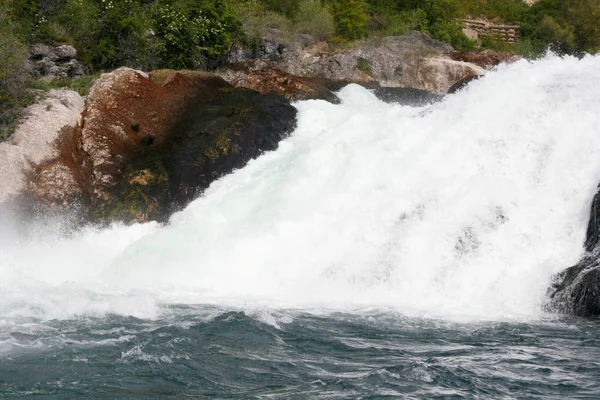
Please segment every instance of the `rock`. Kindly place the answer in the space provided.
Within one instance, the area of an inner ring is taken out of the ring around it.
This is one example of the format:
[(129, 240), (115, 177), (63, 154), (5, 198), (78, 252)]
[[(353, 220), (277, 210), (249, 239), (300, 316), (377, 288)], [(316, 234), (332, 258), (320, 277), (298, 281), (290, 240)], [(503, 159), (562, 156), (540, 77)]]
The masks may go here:
[(50, 90), (43, 99), (26, 109), (23, 116), (12, 137), (12, 142), (25, 150), (28, 159), (35, 164), (57, 157), (57, 151), (54, 144), (59, 135), (61, 128), (66, 126), (73, 127), (77, 125), (84, 107), (84, 100), (78, 92), (67, 90)]
[(73, 127), (77, 125), (84, 106), (84, 100), (77, 92), (62, 90), (51, 90), (37, 103), (27, 108), (13, 135), (8, 142), (0, 143), (0, 202), (21, 193), (25, 187), (26, 182), (25, 175), (31, 170), (31, 166), (56, 158), (58, 154), (58, 150), (55, 144), (63, 127)]
[[(263, 94), (270, 92), (274, 92), (291, 101), (315, 99), (322, 99), (335, 104), (339, 103), (339, 98), (332, 92), (338, 90), (351, 83), (356, 83), (350, 80), (332, 80), (325, 78), (298, 77), (282, 71), (275, 67), (275, 63), (259, 60), (253, 60), (220, 68), (216, 73), (231, 84), (237, 87), (244, 87), (255, 90)], [(386, 102), (412, 106), (424, 106), (441, 100), (445, 96), (418, 89), (397, 87), (382, 87), (371, 81), (360, 83), (365, 87), (372, 90), (379, 99)]]
[(54, 51), (58, 60), (69, 60), (76, 59), (77, 57), (77, 50), (73, 47), (69, 45), (60, 45), (56, 47)]
[(24, 190), (25, 186), (24, 172), (26, 171), (28, 165), (25, 150), (8, 142), (4, 142), (0, 144), (0, 204), (10, 198), (18, 195)]
[(578, 264), (562, 272), (555, 277), (555, 282), (549, 291), (550, 303), (550, 309), (557, 312), (585, 317), (600, 316), (600, 261), (599, 254), (597, 254), (587, 256)]
[(57, 158), (39, 166), (32, 177), (31, 196), (37, 209), (68, 211), (72, 204), (85, 208), (85, 212), (97, 221), (131, 221), (166, 220), (173, 211), (180, 209), (196, 197), (217, 178), (245, 165), (248, 161), (266, 151), (275, 149), (279, 141), (295, 127), (296, 110), (283, 98), (274, 93), (263, 94), (244, 88), (235, 88), (216, 75), (202, 72), (164, 70), (147, 73), (126, 68), (121, 68), (108, 74), (104, 74), (92, 85), (81, 124), (77, 128), (65, 133), (60, 144), (61, 153)]
[(472, 29), (468, 28), (463, 28), (462, 31), (465, 36), (470, 40), (474, 41), (479, 42), (479, 36), (478, 32)]
[(426, 58), (419, 69), (419, 73), (417, 78), (420, 84), (418, 86), (424, 90), (436, 92), (447, 92), (456, 82), (476, 76), (480, 75), (484, 73), (483, 69), (473, 64), (440, 57), (438, 58)]
[(587, 317), (592, 316), (600, 316), (600, 191), (594, 197), (591, 208), (590, 218), (588, 224), (585, 246), (586, 253), (578, 264), (560, 273), (554, 277), (554, 282), (548, 293), (550, 300), (548, 308), (553, 311)]
[(473, 81), (478, 79), (482, 76), (480, 75), (472, 75), (462, 79), (457, 82), (448, 89), (447, 94), (452, 94), (456, 93), (460, 91), (466, 87)]
[(296, 34), (292, 37), (288, 37), (285, 33), (277, 29), (271, 28), (265, 28), (262, 32), (261, 36), (257, 44), (249, 44), (235, 43), (230, 50), (226, 58), (227, 65), (248, 61), (254, 59), (272, 61), (278, 61), (286, 57), (286, 55), (296, 52), (313, 44), (314, 40), (310, 35), (304, 34)]
[(322, 78), (337, 81), (343, 81), (367, 85), (376, 83), (382, 87), (407, 87), (443, 93), (455, 82), (468, 76), (482, 73), (482, 69), (474, 64), (453, 60), (446, 55), (454, 50), (447, 44), (437, 41), (420, 32), (413, 31), (403, 36), (377, 38), (355, 43), (352, 48), (332, 52), (317, 44), (298, 51), (283, 54), (282, 58), (276, 65), (284, 71), (297, 76)]
[(500, 64), (509, 64), (518, 61), (521, 57), (509, 52), (490, 50), (485, 50), (469, 51), (453, 52), (449, 53), (449, 57), (454, 60), (464, 62), (471, 63), (487, 70), (489, 70)]
[(85, 67), (76, 59), (77, 55), (76, 49), (69, 45), (50, 45), (38, 43), (31, 46), (29, 52), (29, 65), (28, 69), (32, 70), (34, 76), (46, 81), (51, 81), (57, 79), (76, 78), (84, 76), (86, 71)]
[(226, 62), (227, 65), (236, 64), (248, 61), (255, 58), (255, 54), (253, 50), (249, 47), (245, 46), (241, 43), (234, 43), (229, 51), (227, 55)]
[(317, 78), (333, 81), (385, 87), (405, 87), (444, 93), (457, 81), (469, 76), (480, 74), (484, 70), (479, 66), (469, 62), (451, 58), (447, 54), (453, 54), (453, 48), (448, 44), (435, 40), (423, 33), (412, 31), (405, 35), (376, 38), (353, 43), (351, 48), (331, 51), (325, 42), (315, 43), (312, 37), (305, 35), (296, 35), (291, 41), (276, 29), (265, 29), (258, 46), (254, 49), (238, 44), (232, 47), (227, 59), (229, 65), (242, 62), (247, 62), (252, 59), (266, 60), (274, 63), (274, 67), (288, 74), (304, 78)]
[(259, 92), (263, 94), (274, 92), (290, 101), (306, 100), (311, 99), (322, 99), (334, 103), (339, 103), (339, 100), (335, 94), (324, 86), (306, 79), (294, 76), (278, 69), (270, 63), (260, 60), (255, 60), (244, 63), (240, 63), (222, 68), (216, 73), (226, 81), (234, 86), (248, 88)]
[(47, 212), (58, 211), (72, 211), (74, 206), (77, 207), (84, 198), (83, 188), (77, 179), (73, 169), (61, 160), (56, 160), (45, 165), (36, 171), (34, 179), (36, 184), (31, 189), (31, 194), (35, 199), (37, 207)]
[(374, 89), (374, 93), (379, 99), (388, 103), (396, 103), (407, 106), (418, 107), (424, 106), (441, 101), (444, 97), (444, 95), (433, 93), (427, 91), (411, 88), (385, 87), (379, 87)]
[(86, 75), (86, 70), (84, 66), (78, 61), (74, 59), (70, 61), (69, 61), (63, 65), (66, 71), (67, 76), (71, 78), (80, 78)]
[(58, 57), (52, 47), (48, 45), (41, 43), (36, 43), (31, 46), (29, 51), (31, 59), (38, 60), (45, 58), (49, 60), (54, 61), (58, 59)]

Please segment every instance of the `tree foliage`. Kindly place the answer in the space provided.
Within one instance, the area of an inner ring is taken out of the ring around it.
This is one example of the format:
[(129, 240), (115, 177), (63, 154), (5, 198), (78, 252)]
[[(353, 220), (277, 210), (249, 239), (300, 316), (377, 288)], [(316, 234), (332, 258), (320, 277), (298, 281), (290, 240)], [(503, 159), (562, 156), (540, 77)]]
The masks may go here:
[(24, 67), (27, 56), (27, 48), (16, 32), (18, 31), (11, 14), (8, 2), (0, 3), (0, 140), (7, 137), (15, 120), (18, 118), (21, 107), (25, 105), (29, 100), (25, 87), (29, 77)]
[[(521, 0), (0, 0), (4, 12), (19, 24), (3, 24), (3, 47), (40, 41), (70, 43), (77, 48), (81, 60), (93, 71), (114, 68), (123, 65), (145, 69), (168, 68), (206, 68), (217, 64), (219, 58), (227, 52), (233, 42), (259, 35), (266, 26), (294, 33), (309, 33), (321, 41), (336, 35), (337, 40), (354, 40), (377, 35), (400, 35), (412, 30), (422, 31), (459, 49), (469, 48), (475, 45), (462, 34), (461, 19), (468, 17), (484, 17), (492, 21), (519, 24), (521, 41), (515, 48), (531, 54), (543, 52), (549, 47), (561, 53), (600, 52), (600, 0), (542, 0), (530, 7)], [(3, 58), (5, 64), (22, 53), (16, 51)], [(485, 40), (483, 46), (499, 46), (492, 40)]]
[(366, 11), (366, 4), (361, 0), (329, 0), (331, 5), (332, 10), (335, 23), (335, 28), (338, 35), (346, 39), (352, 40), (361, 39), (368, 35), (368, 17)]

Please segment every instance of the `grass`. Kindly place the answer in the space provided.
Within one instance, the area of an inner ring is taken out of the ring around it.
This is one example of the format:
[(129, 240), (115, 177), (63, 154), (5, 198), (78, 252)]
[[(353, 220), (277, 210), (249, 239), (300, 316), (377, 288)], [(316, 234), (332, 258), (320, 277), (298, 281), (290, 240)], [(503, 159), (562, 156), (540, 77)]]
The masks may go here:
[(44, 90), (46, 92), (55, 89), (71, 90), (76, 91), (83, 96), (87, 96), (94, 80), (99, 77), (101, 73), (95, 73), (97, 74), (77, 78), (59, 79), (51, 81), (44, 81), (40, 80), (32, 82), (31, 88)]
[(356, 64), (356, 68), (361, 71), (369, 75), (373, 74), (372, 73), (372, 70), (368, 60), (365, 59), (361, 57), (360, 56), (357, 60)]

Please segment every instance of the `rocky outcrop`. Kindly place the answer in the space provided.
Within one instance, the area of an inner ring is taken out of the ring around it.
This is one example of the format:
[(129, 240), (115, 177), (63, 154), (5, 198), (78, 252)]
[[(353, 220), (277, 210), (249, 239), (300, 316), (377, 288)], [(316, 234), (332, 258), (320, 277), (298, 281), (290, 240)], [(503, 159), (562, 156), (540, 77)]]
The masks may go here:
[(275, 61), (279, 61), (314, 44), (315, 42), (311, 35), (303, 34), (296, 34), (291, 38), (278, 29), (271, 28), (267, 28), (263, 30), (257, 43), (250, 45), (245, 45), (241, 43), (235, 43), (230, 50), (226, 58), (226, 64), (237, 64), (255, 59), (260, 60)]
[(290, 101), (294, 101), (314, 99), (322, 99), (337, 104), (339, 100), (335, 94), (323, 85), (311, 80), (298, 77), (282, 71), (269, 62), (262, 60), (252, 60), (244, 63), (238, 63), (222, 68), (217, 71), (218, 75), (231, 84), (237, 87), (243, 87), (251, 89), (263, 94), (274, 92)]
[(26, 176), (31, 170), (32, 166), (58, 157), (56, 142), (63, 128), (72, 128), (77, 125), (84, 106), (84, 100), (77, 92), (61, 90), (50, 90), (40, 101), (26, 109), (22, 118), (13, 135), (9, 141), (0, 144), (0, 202), (4, 201), (9, 198), (18, 195), (25, 189), (27, 180)]
[[(252, 55), (275, 62), (278, 69), (298, 77), (315, 78), (386, 87), (405, 87), (444, 93), (457, 81), (466, 77), (483, 73), (483, 68), (472, 63), (457, 60), (450, 57), (453, 49), (450, 45), (435, 40), (420, 32), (413, 31), (403, 36), (377, 38), (354, 43), (348, 49), (332, 49), (325, 43), (312, 43), (308, 41), (293, 45), (282, 43), (272, 47), (280, 49), (275, 53), (268, 51), (269, 57), (260, 53), (245, 52), (246, 57), (234, 57), (235, 60), (246, 60)], [(270, 31), (269, 43), (274, 43), (274, 34)], [(240, 53), (240, 48), (235, 48), (236, 55)]]
[(38, 43), (31, 46), (29, 53), (29, 68), (35, 78), (49, 81), (57, 79), (76, 78), (84, 76), (86, 72), (85, 67), (77, 59), (77, 52), (75, 48), (67, 44), (55, 45), (51, 45)]
[[(414, 31), (400, 37), (386, 37), (358, 42), (348, 49), (329, 52), (316, 46), (304, 52), (297, 52), (280, 63), (285, 71), (300, 76), (311, 76), (337, 80), (344, 80), (359, 83), (377, 82), (381, 87), (409, 87), (427, 90), (431, 89), (423, 86), (423, 82), (430, 78), (431, 70), (423, 71), (422, 67), (426, 64), (429, 57), (452, 51), (452, 47), (444, 43), (432, 39), (428, 36)], [(434, 87), (435, 91), (445, 92), (447, 87)], [(426, 76), (421, 73), (425, 72)]]
[(214, 74), (200, 72), (164, 70), (146, 73), (126, 68), (121, 68), (99, 78), (91, 89), (81, 123), (69, 132), (65, 132), (59, 144), (60, 156), (39, 165), (31, 177), (30, 194), (37, 209), (70, 211), (75, 203), (96, 221), (134, 221), (164, 220), (174, 211), (181, 208), (196, 197), (212, 182), (219, 177), (241, 167), (264, 151), (276, 149), (279, 141), (294, 128), (296, 111), (284, 98), (274, 93), (263, 94), (244, 88), (236, 88)]
[(486, 70), (489, 70), (500, 64), (509, 64), (517, 61), (521, 58), (512, 53), (508, 52), (489, 50), (484, 50), (465, 51), (457, 52), (453, 52), (449, 53), (449, 56), (452, 60), (474, 64)]
[(550, 299), (550, 310), (566, 314), (576, 315), (585, 317), (596, 316), (600, 316), (600, 253), (596, 252), (587, 255), (576, 265), (567, 269), (555, 277), (555, 282), (552, 286), (549, 292)]
[(421, 107), (441, 101), (446, 96), (426, 91), (412, 88), (390, 87), (377, 87), (373, 89), (373, 91), (377, 98), (387, 103), (395, 103), (408, 106), (417, 107)]
[(569, 268), (555, 276), (553, 284), (548, 293), (550, 300), (549, 308), (553, 311), (587, 317), (592, 316), (600, 316), (600, 191), (594, 197), (587, 229), (585, 247), (586, 253), (578, 264)]
[(457, 82), (469, 78), (481, 75), (485, 72), (482, 68), (466, 62), (452, 60), (444, 57), (438, 57), (434, 58), (429, 58), (425, 59), (420, 67), (417, 77), (419, 83), (419, 87), (425, 90), (435, 92), (446, 92)]
[[(485, 70), (490, 70), (499, 65), (512, 63), (517, 61), (521, 58), (509, 52), (505, 52), (490, 50), (482, 50), (480, 51), (473, 51), (453, 52), (449, 54), (450, 58), (459, 62), (467, 62), (478, 66)], [(477, 75), (469, 75), (457, 81), (448, 89), (447, 93), (452, 94), (461, 90), (467, 86), (473, 81), (479, 79), (482, 75), (481, 73)]]

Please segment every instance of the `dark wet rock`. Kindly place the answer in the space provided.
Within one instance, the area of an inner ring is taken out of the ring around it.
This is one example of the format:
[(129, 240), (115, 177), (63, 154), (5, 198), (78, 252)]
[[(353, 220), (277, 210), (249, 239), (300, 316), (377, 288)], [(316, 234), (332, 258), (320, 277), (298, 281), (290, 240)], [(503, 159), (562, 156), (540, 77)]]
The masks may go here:
[(441, 101), (445, 96), (440, 94), (434, 93), (428, 91), (411, 88), (385, 87), (377, 87), (373, 92), (379, 99), (388, 103), (397, 103), (402, 105), (419, 107), (435, 103)]
[(471, 75), (473, 76), (468, 76), (460, 80), (450, 87), (447, 92), (449, 94), (453, 94), (460, 91), (466, 87), (472, 82), (479, 79), (482, 75)]
[(578, 264), (565, 270), (554, 277), (554, 282), (548, 292), (550, 299), (549, 308), (554, 311), (586, 317), (595, 316), (600, 316), (600, 247), (599, 243), (600, 235), (600, 192), (594, 196), (592, 204), (585, 245), (586, 253)]
[(597, 254), (591, 256), (587, 256), (578, 264), (562, 272), (555, 277), (555, 282), (550, 289), (549, 295), (551, 300), (550, 305), (551, 310), (567, 314), (571, 314), (585, 317), (596, 316), (600, 316), (600, 261)]

